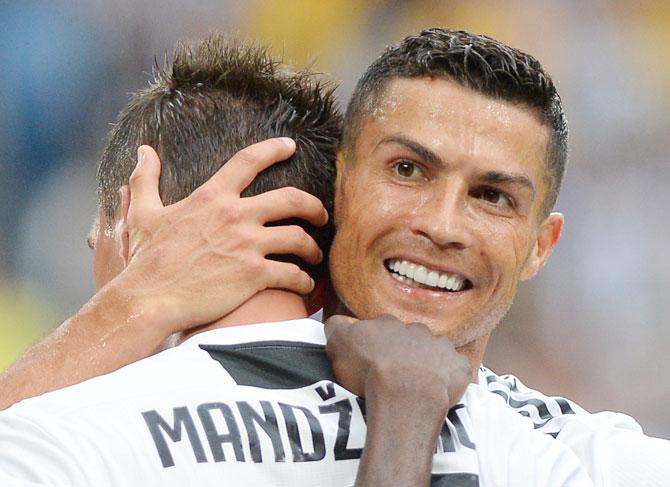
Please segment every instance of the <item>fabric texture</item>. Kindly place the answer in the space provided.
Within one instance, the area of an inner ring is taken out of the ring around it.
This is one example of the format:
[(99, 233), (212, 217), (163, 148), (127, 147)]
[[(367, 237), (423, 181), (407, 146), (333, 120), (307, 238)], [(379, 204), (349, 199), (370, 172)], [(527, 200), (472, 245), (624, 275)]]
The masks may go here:
[[(365, 402), (335, 383), (324, 349), (325, 339), (321, 322), (305, 319), (285, 322), (238, 326), (205, 332), (194, 336), (180, 345), (99, 378), (21, 402), (0, 414), (0, 486), (223, 486), (353, 486), (365, 437)], [(432, 484), (465, 487), (519, 485), (575, 486), (592, 485), (573, 450), (536, 430), (532, 423), (509, 407), (500, 396), (472, 383), (444, 421), (434, 457)]]
[(634, 419), (624, 414), (612, 412), (589, 413), (574, 402), (564, 398), (548, 396), (525, 386), (518, 378), (510, 374), (498, 375), (482, 366), (479, 371), (479, 386), (496, 396), (513, 411), (527, 419), (537, 431), (549, 435), (570, 448), (577, 456), (596, 486), (609, 487), (625, 487), (635, 485), (650, 487), (666, 487), (670, 478), (670, 441), (644, 435), (641, 427)]

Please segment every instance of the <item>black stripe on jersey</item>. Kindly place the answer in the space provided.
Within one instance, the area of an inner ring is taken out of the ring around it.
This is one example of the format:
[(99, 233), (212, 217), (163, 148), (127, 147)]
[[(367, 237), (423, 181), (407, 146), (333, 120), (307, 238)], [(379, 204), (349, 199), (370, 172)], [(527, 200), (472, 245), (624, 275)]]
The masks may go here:
[(492, 390), (490, 391), (501, 396), (512, 408), (518, 409), (529, 404), (536, 407), (539, 417), (543, 420), (547, 420), (555, 417), (549, 412), (547, 404), (543, 401), (538, 399), (533, 398), (524, 400), (516, 400), (510, 395), (503, 391), (499, 390)]
[(574, 410), (571, 407), (566, 399), (556, 397), (554, 398), (553, 398), (559, 406), (562, 413), (565, 414), (576, 414)]
[[(530, 405), (536, 408), (540, 421), (533, 420), (535, 429), (541, 429), (554, 419), (567, 414), (577, 414), (570, 405), (568, 400), (560, 397), (550, 397), (537, 393), (537, 397), (528, 397), (529, 393), (535, 392), (530, 390), (526, 391), (522, 391), (518, 389), (516, 378), (509, 379), (504, 376), (499, 376), (486, 369), (482, 369), (486, 375), (486, 379), (489, 391), (500, 396), (518, 413), (526, 417), (531, 417), (529, 412), (520, 409), (525, 406)], [(548, 406), (550, 401), (560, 408), (561, 414), (552, 414)], [(501, 386), (506, 390), (495, 389), (490, 386), (493, 384)], [(559, 432), (546, 432), (555, 437)], [(516, 397), (523, 396), (523, 400)]]
[(263, 341), (243, 344), (227, 345), (200, 345), (201, 349), (209, 353), (212, 359), (220, 363), (233, 378), (237, 384), (272, 389), (297, 389), (311, 385), (322, 380), (335, 381), (330, 362), (326, 356), (324, 346), (310, 343), (275, 341)]
[(479, 487), (478, 477), (477, 475), (464, 473), (451, 473), (449, 474), (435, 474), (431, 475), (431, 487)]

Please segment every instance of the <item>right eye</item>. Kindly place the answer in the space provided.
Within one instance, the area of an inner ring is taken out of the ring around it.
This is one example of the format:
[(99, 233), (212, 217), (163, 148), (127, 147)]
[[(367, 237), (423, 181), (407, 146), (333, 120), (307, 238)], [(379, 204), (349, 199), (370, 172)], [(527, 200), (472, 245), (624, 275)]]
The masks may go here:
[(395, 173), (399, 176), (405, 179), (415, 179), (423, 177), (423, 171), (421, 167), (417, 164), (411, 161), (407, 160), (401, 160), (396, 162), (394, 166)]

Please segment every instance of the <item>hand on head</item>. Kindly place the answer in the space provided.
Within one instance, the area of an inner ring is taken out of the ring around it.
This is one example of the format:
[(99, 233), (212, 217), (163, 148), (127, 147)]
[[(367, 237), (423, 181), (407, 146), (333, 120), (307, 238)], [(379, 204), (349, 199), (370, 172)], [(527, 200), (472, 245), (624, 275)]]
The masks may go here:
[(256, 293), (268, 288), (281, 288), (301, 294), (309, 293), (315, 285), (309, 275), (294, 264), (267, 259), (270, 254), (294, 254), (311, 264), (320, 262), (323, 255), (314, 240), (298, 225), (289, 225), (266, 227), (266, 223), (291, 218), (301, 218), (317, 226), (325, 224), (329, 217), (318, 198), (292, 187), (286, 187), (244, 199), (240, 194), (262, 170), (277, 162), (288, 159), (295, 150), (295, 141), (285, 138), (276, 138), (255, 144), (239, 152), (205, 183), (186, 198), (172, 205), (163, 206), (159, 193), (160, 159), (150, 146), (141, 146), (138, 151), (138, 163), (130, 178), (129, 188), (121, 189), (122, 224), (125, 228), (127, 269), (122, 273), (132, 275), (147, 298), (160, 307), (166, 329), (171, 333), (211, 322), (229, 313)]

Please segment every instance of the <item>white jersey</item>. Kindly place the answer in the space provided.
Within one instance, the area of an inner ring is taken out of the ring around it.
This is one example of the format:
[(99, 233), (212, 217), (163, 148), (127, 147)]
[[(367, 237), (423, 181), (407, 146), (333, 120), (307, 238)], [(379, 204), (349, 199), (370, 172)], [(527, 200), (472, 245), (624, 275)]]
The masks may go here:
[[(0, 486), (200, 486), (353, 486), (365, 437), (365, 402), (335, 383), (324, 349), (323, 324), (305, 319), (286, 322), (239, 326), (200, 333), (175, 348), (84, 383), (21, 402), (0, 415)], [(592, 484), (572, 451), (549, 436), (538, 433), (529, 422), (509, 409), (500, 398), (473, 384), (444, 421), (434, 456), (432, 486), (579, 486)]]
[(517, 378), (508, 374), (499, 376), (482, 366), (479, 371), (479, 386), (500, 397), (510, 408), (529, 420), (537, 431), (550, 435), (573, 450), (589, 473), (596, 486), (613, 487), (641, 486), (648, 487), (665, 487), (670, 485), (670, 441), (644, 435), (640, 426), (634, 419), (624, 414), (612, 412), (589, 413), (572, 401), (558, 397), (550, 397), (527, 387)]

